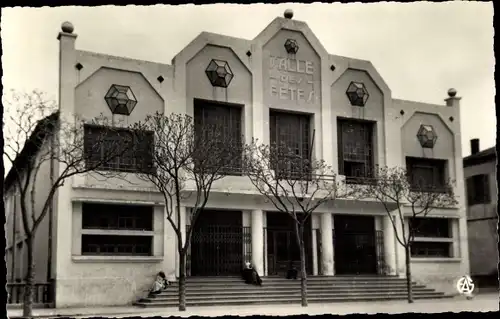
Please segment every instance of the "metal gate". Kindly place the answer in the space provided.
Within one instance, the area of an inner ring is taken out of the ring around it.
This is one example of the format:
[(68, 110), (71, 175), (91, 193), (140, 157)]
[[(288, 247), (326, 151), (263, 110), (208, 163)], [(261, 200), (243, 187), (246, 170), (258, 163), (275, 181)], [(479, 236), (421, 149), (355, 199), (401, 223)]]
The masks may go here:
[[(279, 229), (267, 229), (267, 241), (268, 253), (267, 258), (269, 275), (285, 275), (291, 264), (295, 269), (300, 270), (300, 249), (296, 237), (295, 231)], [(306, 270), (307, 274), (312, 274), (312, 250), (311, 231), (304, 230), (304, 237), (305, 252), (306, 264)]]
[(337, 274), (382, 274), (383, 270), (383, 231), (376, 231), (375, 233), (357, 232), (351, 232), (337, 233), (333, 229), (333, 241), (335, 252), (335, 268)]
[(246, 227), (229, 225), (204, 225), (193, 230), (190, 252), (188, 258), (188, 273), (193, 276), (226, 276), (239, 275), (246, 260), (251, 258), (251, 237), (250, 228)]

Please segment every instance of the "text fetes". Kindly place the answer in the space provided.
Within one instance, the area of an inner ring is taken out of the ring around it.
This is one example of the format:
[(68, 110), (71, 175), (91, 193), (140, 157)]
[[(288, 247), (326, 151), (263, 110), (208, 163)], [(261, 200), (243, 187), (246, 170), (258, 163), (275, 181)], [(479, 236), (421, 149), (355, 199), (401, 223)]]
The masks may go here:
[(315, 70), (313, 61), (294, 59), (271, 56), (270, 59), (270, 93), (272, 97), (277, 97), (281, 100), (301, 101), (308, 103), (314, 103), (315, 101), (314, 83), (312, 80)]

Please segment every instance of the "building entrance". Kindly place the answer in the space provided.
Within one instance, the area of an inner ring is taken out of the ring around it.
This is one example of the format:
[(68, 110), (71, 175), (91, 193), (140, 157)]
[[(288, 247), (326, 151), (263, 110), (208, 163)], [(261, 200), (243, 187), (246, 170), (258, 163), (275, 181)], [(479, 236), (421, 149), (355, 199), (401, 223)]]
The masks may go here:
[[(241, 274), (241, 270), (244, 264), (244, 256), (243, 252), (244, 242), (244, 237), (248, 231), (242, 227), (242, 215), (241, 211), (210, 211), (206, 210), (200, 214), (193, 230), (189, 262), (190, 272), (191, 276), (232, 276)], [(244, 243), (250, 245), (252, 243)]]
[(377, 274), (377, 249), (375, 226), (375, 220), (373, 216), (334, 215), (334, 225), (335, 273), (340, 275), (345, 274)]
[[(277, 213), (267, 212), (267, 257), (268, 275), (274, 275), (285, 276), (287, 271), (292, 265), (300, 272), (300, 249), (296, 237), (294, 221), (287, 213)], [(307, 274), (312, 274), (312, 261), (313, 255), (311, 221), (311, 217), (309, 217), (304, 226), (304, 237), (306, 260), (306, 270)]]

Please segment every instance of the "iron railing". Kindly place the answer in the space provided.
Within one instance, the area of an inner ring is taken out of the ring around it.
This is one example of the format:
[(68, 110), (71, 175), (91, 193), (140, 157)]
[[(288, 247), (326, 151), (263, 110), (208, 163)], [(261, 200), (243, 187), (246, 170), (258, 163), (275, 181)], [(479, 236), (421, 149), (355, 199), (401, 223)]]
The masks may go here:
[(207, 225), (193, 230), (190, 248), (187, 255), (186, 271), (189, 276), (202, 275), (206, 276), (229, 275), (235, 275), (239, 274), (246, 261), (251, 261), (252, 252), (251, 247), (252, 240), (250, 227), (219, 225)]
[[(382, 230), (377, 230), (374, 235), (369, 233), (357, 232), (350, 232), (342, 234), (342, 236), (350, 237), (350, 241), (354, 242), (362, 255), (345, 262), (349, 262), (349, 264), (338, 265), (341, 261), (336, 258), (336, 269), (347, 268), (352, 272), (356, 272), (360, 273), (365, 272), (370, 272), (371, 262), (375, 263), (375, 269), (377, 274), (385, 274), (386, 270), (384, 256), (384, 238)], [(336, 233), (334, 228), (332, 231), (333, 236), (332, 241), (335, 252), (334, 255), (336, 256), (338, 252), (336, 248)], [(369, 254), (370, 252), (374, 255), (371, 260)], [(354, 257), (355, 252), (350, 253), (350, 255)]]
[(318, 275), (324, 275), (323, 271), (322, 258), (322, 247), (321, 230), (319, 229), (313, 229), (313, 233), (314, 231), (316, 235), (316, 243), (317, 259), (317, 263)]
[[(52, 304), (54, 301), (54, 293), (53, 295), (54, 283), (52, 282), (44, 282), (40, 283), (35, 283), (33, 293), (33, 304)], [(20, 304), (24, 303), (25, 282), (18, 282), (14, 283), (10, 282), (12, 283), (7, 283), (7, 291), (8, 295), (7, 302), (9, 304)]]

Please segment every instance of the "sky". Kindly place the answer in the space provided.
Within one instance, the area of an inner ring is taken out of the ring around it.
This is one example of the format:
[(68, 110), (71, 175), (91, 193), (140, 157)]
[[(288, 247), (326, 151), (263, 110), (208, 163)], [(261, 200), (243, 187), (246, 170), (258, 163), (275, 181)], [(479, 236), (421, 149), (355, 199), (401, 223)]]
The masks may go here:
[(329, 53), (371, 61), (391, 89), (393, 98), (417, 101), (443, 105), (449, 88), (455, 88), (461, 98), (462, 156), (470, 155), (470, 139), (479, 137), (481, 150), (495, 145), (496, 129), (493, 35), (493, 2), (472, 2), (456, 1), (438, 3), (427, 2), (397, 3), (300, 4), (292, 3), (273, 5), (260, 4), (250, 5), (217, 4), (213, 5), (147, 6), (124, 6), (33, 8), (2, 8), (1, 31), (3, 55), (2, 60), (4, 90), (14, 89), (28, 91), (39, 89), (56, 99), (58, 84), (58, 44), (57, 37), (62, 22), (71, 21), (75, 28), (77, 49), (169, 64), (172, 58), (203, 31), (253, 40), (276, 16), (282, 16), (286, 8), (294, 10), (294, 19), (306, 22)]

